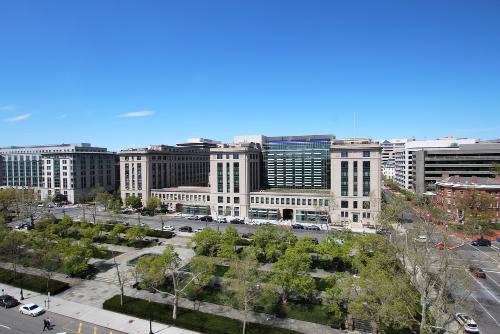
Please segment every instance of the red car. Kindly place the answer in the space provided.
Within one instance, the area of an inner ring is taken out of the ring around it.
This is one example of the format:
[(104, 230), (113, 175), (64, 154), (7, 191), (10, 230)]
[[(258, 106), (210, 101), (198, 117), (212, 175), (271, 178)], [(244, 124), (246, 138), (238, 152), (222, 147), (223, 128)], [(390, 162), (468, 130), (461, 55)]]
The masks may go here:
[(435, 245), (435, 248), (440, 249), (444, 249), (445, 247), (443, 243), (439, 243)]

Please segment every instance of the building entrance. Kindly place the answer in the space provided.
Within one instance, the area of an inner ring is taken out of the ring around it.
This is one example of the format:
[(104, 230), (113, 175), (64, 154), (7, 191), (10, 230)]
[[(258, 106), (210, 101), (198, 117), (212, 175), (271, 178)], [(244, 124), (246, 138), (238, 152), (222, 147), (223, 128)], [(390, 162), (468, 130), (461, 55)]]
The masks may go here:
[(283, 209), (283, 220), (293, 220), (293, 209)]
[(359, 215), (358, 213), (354, 213), (353, 216), (353, 222), (356, 223), (359, 221)]

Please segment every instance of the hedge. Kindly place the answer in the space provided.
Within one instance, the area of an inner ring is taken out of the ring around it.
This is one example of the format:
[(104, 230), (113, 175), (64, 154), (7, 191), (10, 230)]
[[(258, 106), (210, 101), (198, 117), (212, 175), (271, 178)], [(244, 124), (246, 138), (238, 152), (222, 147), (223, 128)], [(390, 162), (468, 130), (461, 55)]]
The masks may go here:
[[(14, 280), (14, 271), (0, 268), (0, 282), (6, 284), (25, 289), (44, 294), (47, 293), (46, 278), (40, 276), (16, 272), (16, 280)], [(51, 279), (49, 282), (49, 291), (51, 295), (55, 295), (59, 293), (64, 291), (70, 287), (68, 283), (55, 280)]]
[(175, 234), (174, 232), (168, 231), (154, 230), (150, 230), (145, 234), (149, 237), (163, 238), (168, 239), (172, 238)]
[[(142, 318), (147, 320), (151, 316), (152, 320), (166, 324), (170, 324), (178, 327), (203, 333), (214, 334), (240, 334), (242, 329), (242, 323), (240, 321), (222, 316), (210, 314), (179, 307), (175, 324), (172, 318), (172, 306), (170, 305), (153, 302), (149, 304), (147, 300), (124, 296), (124, 303), (122, 307), (120, 304), (120, 295), (116, 295), (102, 303), (104, 309)], [(253, 323), (247, 323), (246, 334), (259, 334), (263, 333), (270, 334), (298, 334), (298, 332), (291, 330)]]

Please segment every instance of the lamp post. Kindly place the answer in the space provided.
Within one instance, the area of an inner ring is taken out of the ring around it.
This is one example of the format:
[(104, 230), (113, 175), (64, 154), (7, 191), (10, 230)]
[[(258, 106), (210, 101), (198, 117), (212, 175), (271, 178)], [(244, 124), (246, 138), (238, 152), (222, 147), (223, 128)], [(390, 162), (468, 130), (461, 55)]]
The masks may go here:
[(150, 328), (149, 334), (154, 334), (152, 330), (152, 321), (151, 306), (150, 307), (151, 303), (151, 297), (149, 297), (148, 302), (149, 319), (149, 330)]

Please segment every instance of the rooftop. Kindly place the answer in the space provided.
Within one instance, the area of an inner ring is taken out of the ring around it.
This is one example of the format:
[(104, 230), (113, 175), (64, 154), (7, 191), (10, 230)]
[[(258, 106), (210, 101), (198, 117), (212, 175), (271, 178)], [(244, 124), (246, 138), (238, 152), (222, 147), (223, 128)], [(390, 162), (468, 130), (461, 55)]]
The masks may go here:
[(446, 177), (436, 183), (437, 186), (449, 187), (454, 188), (465, 188), (488, 189), (500, 189), (500, 175), (495, 178), (483, 177), (479, 177), (471, 176), (473, 177), (452, 176)]

